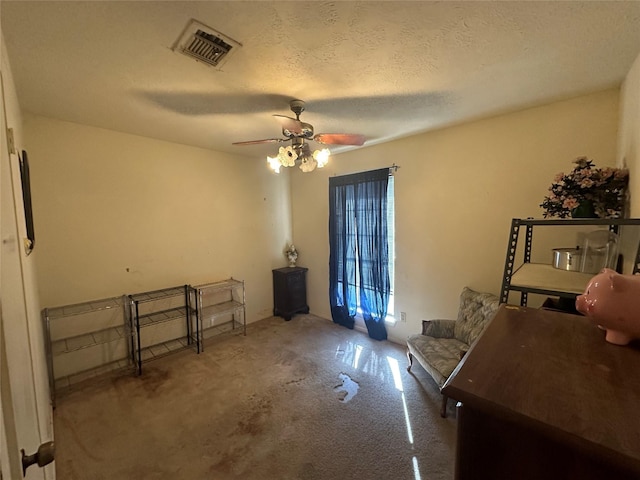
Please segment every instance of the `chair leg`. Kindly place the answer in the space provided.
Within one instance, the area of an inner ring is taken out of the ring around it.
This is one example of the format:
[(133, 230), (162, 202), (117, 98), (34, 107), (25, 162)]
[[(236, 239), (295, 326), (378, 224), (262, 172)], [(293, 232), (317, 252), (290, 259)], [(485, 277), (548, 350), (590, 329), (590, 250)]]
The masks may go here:
[(442, 418), (446, 418), (447, 414), (446, 414), (448, 398), (447, 396), (443, 394), (442, 397), (442, 401), (440, 414)]
[(411, 371), (410, 370), (412, 366), (413, 361), (413, 357), (409, 350), (408, 349), (406, 353), (409, 363), (409, 364), (407, 367), (407, 371)]

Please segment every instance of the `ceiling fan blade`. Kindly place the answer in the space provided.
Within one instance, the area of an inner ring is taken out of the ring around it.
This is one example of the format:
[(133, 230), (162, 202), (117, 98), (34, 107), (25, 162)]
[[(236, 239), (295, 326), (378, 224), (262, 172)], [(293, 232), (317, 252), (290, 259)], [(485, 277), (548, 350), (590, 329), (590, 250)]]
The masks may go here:
[(358, 134), (339, 134), (325, 133), (321, 133), (314, 136), (313, 138), (316, 142), (324, 144), (343, 145), (347, 145), (360, 146), (364, 144), (365, 140), (364, 135)]
[(290, 139), (271, 138), (273, 139), (267, 139), (257, 140), (238, 142), (234, 142), (231, 144), (236, 145), (250, 145), (268, 143), (277, 143), (287, 141)]

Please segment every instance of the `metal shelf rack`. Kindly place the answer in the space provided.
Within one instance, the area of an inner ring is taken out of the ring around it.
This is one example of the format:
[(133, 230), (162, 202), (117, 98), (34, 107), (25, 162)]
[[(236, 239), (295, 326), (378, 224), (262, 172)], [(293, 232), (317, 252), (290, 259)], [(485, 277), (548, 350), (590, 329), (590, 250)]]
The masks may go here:
[[(640, 219), (524, 219), (512, 218), (504, 269), (501, 292), (501, 303), (508, 303), (509, 291), (520, 291), (520, 305), (526, 306), (529, 293), (540, 294), (572, 299), (583, 292), (593, 274), (560, 270), (549, 264), (531, 263), (534, 227), (545, 226), (559, 227), (594, 226), (607, 226), (611, 231), (618, 232), (620, 226), (640, 226)], [(516, 266), (516, 256), (521, 227), (525, 227), (525, 242), (522, 262)], [(635, 253), (633, 269), (633, 274), (640, 272), (640, 242)]]
[(143, 362), (195, 345), (196, 351), (200, 352), (199, 333), (199, 327), (196, 313), (190, 306), (189, 298), (192, 288), (188, 285), (183, 285), (129, 295), (129, 318), (134, 336), (132, 340), (131, 357), (133, 362), (137, 367), (137, 372), (141, 376)]
[(196, 312), (200, 329), (198, 339), (200, 350), (204, 350), (204, 341), (222, 333), (238, 331), (246, 336), (246, 321), (244, 281), (230, 278), (226, 280), (193, 286), (191, 300), (192, 306)]
[(121, 296), (57, 307), (45, 308), (42, 312), (46, 342), (47, 363), (51, 395), (54, 406), (56, 391), (72, 385), (90, 377), (113, 370), (131, 366), (129, 346), (132, 333), (129, 323), (124, 320), (125, 297)]
[(55, 407), (56, 391), (98, 375), (119, 369), (129, 369), (141, 375), (143, 362), (188, 348), (193, 348), (197, 353), (201, 353), (205, 339), (227, 332), (246, 333), (245, 289), (243, 280), (230, 279), (195, 286), (185, 285), (57, 307), (43, 308), (42, 315), (46, 339), (47, 363), (52, 403)]

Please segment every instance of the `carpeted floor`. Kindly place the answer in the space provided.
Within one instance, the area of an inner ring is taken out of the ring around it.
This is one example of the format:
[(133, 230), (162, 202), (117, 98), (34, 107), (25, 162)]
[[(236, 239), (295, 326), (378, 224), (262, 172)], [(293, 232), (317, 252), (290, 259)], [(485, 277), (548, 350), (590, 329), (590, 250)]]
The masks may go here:
[(200, 355), (186, 351), (145, 364), (142, 377), (127, 374), (95, 380), (60, 396), (54, 413), (57, 479), (66, 480), (89, 479), (262, 479), (363, 479), (429, 480), (452, 479), (455, 450), (455, 408), (450, 404), (451, 415), (445, 419), (439, 417), (440, 395), (434, 383), (419, 365), (414, 365), (411, 374), (406, 371), (407, 362), (403, 346), (369, 339), (366, 334), (341, 327), (313, 315), (296, 315), (289, 323), (276, 316), (249, 325), (247, 336), (229, 336), (208, 342)]

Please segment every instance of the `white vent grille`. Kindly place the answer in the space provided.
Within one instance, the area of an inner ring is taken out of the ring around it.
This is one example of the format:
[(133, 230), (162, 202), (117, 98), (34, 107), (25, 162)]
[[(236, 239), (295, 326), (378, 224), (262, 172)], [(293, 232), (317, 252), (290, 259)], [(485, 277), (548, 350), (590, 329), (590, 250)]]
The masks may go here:
[(173, 48), (173, 50), (182, 53), (208, 65), (220, 68), (228, 59), (231, 53), (237, 48), (241, 46), (241, 44), (227, 36), (197, 21), (192, 19), (187, 26)]

